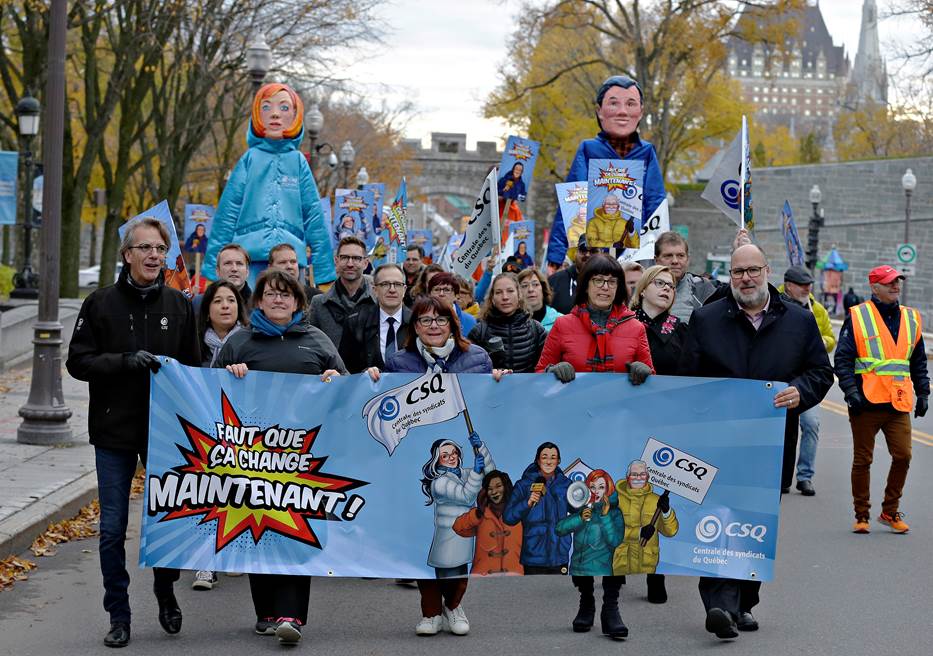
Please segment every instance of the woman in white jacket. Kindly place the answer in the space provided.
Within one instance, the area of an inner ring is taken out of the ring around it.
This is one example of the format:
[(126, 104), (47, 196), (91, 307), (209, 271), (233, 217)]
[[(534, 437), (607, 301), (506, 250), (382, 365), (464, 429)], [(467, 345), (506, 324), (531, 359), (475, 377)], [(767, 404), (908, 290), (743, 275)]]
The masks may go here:
[(423, 467), (422, 491), (428, 499), (426, 505), (434, 505), (434, 533), (427, 563), (436, 570), (437, 578), (417, 581), (421, 593), (422, 619), (416, 627), (417, 635), (435, 635), (442, 627), (457, 635), (466, 635), (469, 630), (469, 624), (461, 603), (467, 587), (468, 566), (473, 558), (474, 540), (457, 535), (452, 528), (456, 518), (474, 506), (484, 475), (496, 468), (488, 449), (475, 432), (468, 437), (475, 454), (472, 470), (462, 470), (462, 449), (455, 441), (440, 438), (432, 444), (430, 457)]

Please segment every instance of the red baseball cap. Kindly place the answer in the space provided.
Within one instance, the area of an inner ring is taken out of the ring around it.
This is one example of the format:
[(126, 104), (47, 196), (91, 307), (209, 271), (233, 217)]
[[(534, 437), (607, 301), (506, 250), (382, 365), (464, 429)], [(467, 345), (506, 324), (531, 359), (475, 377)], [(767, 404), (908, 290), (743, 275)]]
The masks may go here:
[(889, 284), (896, 279), (904, 279), (906, 275), (887, 265), (882, 265), (871, 270), (868, 275), (869, 282), (872, 284), (876, 283)]

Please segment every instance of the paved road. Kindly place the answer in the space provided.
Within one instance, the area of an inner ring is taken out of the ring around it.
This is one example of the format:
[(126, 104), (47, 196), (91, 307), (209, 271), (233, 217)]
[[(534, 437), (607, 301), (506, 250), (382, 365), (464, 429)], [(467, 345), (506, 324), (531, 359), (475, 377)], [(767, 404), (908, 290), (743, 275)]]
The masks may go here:
[[(473, 581), (464, 603), (474, 629), (469, 637), (416, 638), (412, 630), (419, 616), (417, 592), (383, 581), (317, 579), (312, 583), (311, 622), (300, 650), (321, 653), (363, 654), (510, 653), (638, 653), (645, 656), (696, 653), (829, 655), (929, 654), (932, 578), (929, 552), (933, 535), (933, 419), (921, 420), (903, 509), (914, 529), (907, 536), (892, 535), (877, 523), (868, 537), (849, 533), (852, 518), (848, 484), (851, 450), (846, 420), (834, 411), (842, 399), (836, 390), (822, 412), (823, 435), (818, 455), (817, 497), (805, 498), (795, 492), (784, 498), (776, 582), (765, 585), (757, 613), (763, 628), (756, 634), (743, 634), (735, 643), (721, 644), (702, 630), (703, 614), (694, 579), (668, 578), (671, 601), (663, 607), (647, 604), (643, 578), (633, 576), (623, 591), (623, 616), (632, 630), (629, 640), (615, 644), (597, 633), (574, 635), (568, 626), (575, 611), (575, 594), (567, 577), (541, 577), (518, 580)], [(102, 607), (95, 540), (63, 545), (57, 557), (40, 559), (40, 567), (27, 581), (0, 595), (0, 655), (100, 654), (107, 623)], [(165, 654), (167, 649), (205, 655), (280, 650), (274, 640), (251, 635), (252, 613), (246, 578), (222, 578), (220, 586), (208, 594), (190, 591), (188, 574), (178, 597), (185, 614), (183, 632), (169, 637), (157, 626), (155, 603), (150, 592), (151, 574), (133, 569), (131, 591), (134, 611), (132, 654)], [(877, 448), (873, 490), (877, 511), (889, 458), (883, 448)], [(135, 529), (130, 554), (138, 545)]]

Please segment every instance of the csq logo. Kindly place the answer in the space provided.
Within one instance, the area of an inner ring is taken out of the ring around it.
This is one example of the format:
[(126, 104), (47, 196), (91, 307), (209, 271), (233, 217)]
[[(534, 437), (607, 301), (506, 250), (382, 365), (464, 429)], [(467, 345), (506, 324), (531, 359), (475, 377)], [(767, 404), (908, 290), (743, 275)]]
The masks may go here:
[(672, 449), (664, 447), (655, 451), (652, 457), (653, 462), (660, 467), (664, 467), (670, 464), (673, 460), (675, 455)]
[(723, 532), (729, 537), (750, 538), (762, 544), (768, 528), (763, 525), (755, 525), (747, 523), (732, 522), (723, 527), (720, 519), (714, 515), (707, 515), (698, 522), (695, 529), (697, 539), (705, 543), (715, 542)]
[(384, 421), (390, 421), (398, 416), (400, 409), (397, 399), (393, 396), (388, 396), (381, 400), (377, 413), (380, 419)]

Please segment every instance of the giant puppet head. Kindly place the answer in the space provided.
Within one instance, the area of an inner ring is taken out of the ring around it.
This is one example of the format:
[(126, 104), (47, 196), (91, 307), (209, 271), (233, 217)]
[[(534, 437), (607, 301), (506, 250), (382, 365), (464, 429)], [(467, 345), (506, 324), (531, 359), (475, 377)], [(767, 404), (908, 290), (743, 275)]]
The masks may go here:
[(596, 116), (600, 129), (611, 137), (622, 138), (628, 138), (636, 131), (643, 114), (643, 95), (640, 85), (633, 79), (624, 75), (616, 75), (608, 78), (600, 87), (596, 96)]
[(272, 83), (263, 85), (256, 94), (253, 101), (251, 119), (253, 133), (259, 137), (269, 139), (292, 139), (301, 133), (303, 126), (304, 107), (300, 98), (294, 90), (287, 85), (279, 83)]

